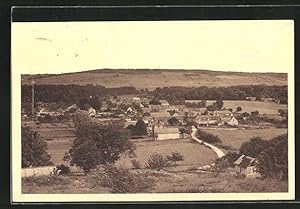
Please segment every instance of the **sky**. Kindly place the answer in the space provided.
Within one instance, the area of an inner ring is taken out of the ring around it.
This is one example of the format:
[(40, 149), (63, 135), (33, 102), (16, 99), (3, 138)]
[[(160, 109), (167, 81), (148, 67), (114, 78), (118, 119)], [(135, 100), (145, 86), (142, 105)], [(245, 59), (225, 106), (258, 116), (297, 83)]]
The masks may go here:
[(243, 21), (126, 21), (104, 22), (32, 22), (26, 23), (18, 22), (12, 23), (12, 69), (23, 74), (54, 73), (64, 73), (106, 68), (119, 69), (136, 69), (140, 68), (159, 69), (199, 69), (246, 72), (286, 72), (293, 70), (294, 64), (294, 28), (292, 20), (269, 20), (265, 21), (259, 20)]

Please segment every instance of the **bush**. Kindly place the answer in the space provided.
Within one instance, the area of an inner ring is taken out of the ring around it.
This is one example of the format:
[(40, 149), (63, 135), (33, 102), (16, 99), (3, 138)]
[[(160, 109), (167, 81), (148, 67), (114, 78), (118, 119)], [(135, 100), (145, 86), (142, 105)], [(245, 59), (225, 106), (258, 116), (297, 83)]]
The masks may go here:
[(240, 156), (241, 155), (235, 152), (228, 152), (227, 154), (222, 157), (215, 160), (215, 166), (213, 168), (214, 171), (219, 172), (223, 172), (227, 170), (227, 168), (232, 167), (234, 167), (234, 163)]
[(22, 153), (22, 168), (27, 167), (34, 166), (32, 167), (42, 166), (53, 165), (50, 155), (47, 152), (47, 145), (46, 141), (41, 138), (37, 131), (35, 131), (28, 127), (22, 127), (21, 129)]
[(61, 165), (57, 165), (56, 168), (56, 169), (60, 171), (59, 174), (60, 175), (69, 175), (70, 173), (70, 167), (66, 165), (62, 164)]
[(155, 170), (160, 170), (164, 168), (165, 167), (170, 166), (170, 164), (169, 160), (164, 157), (163, 155), (159, 154), (153, 154), (155, 155), (150, 155), (150, 156), (147, 163), (146, 164), (146, 168), (152, 169)]
[(132, 160), (131, 161), (131, 162), (134, 168), (136, 169), (140, 169), (141, 167), (141, 166), (140, 162), (134, 159)]
[(205, 142), (214, 144), (217, 143), (222, 143), (222, 142), (219, 137), (209, 133), (207, 133), (199, 129), (198, 128), (196, 135), (196, 137)]
[(184, 156), (178, 152), (172, 152), (170, 156), (169, 154), (166, 158), (169, 162), (175, 165), (177, 165), (178, 160), (179, 161), (183, 161), (184, 160)]
[(139, 174), (130, 173), (128, 170), (122, 168), (118, 169), (113, 166), (109, 166), (105, 168), (105, 176), (104, 180), (105, 186), (107, 186), (111, 188), (113, 193), (130, 193), (147, 192), (154, 187), (154, 183), (155, 183), (154, 179), (143, 173)]

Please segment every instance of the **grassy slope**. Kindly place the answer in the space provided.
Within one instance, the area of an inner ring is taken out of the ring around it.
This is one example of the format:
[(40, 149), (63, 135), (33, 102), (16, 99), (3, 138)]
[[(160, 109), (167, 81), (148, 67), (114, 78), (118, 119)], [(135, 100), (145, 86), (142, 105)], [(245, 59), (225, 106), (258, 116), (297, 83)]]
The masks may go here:
[[(96, 70), (92, 71), (87, 71), (83, 72), (54, 75), (34, 75), (38, 84), (78, 84), (82, 85), (89, 84), (95, 84), (102, 85), (106, 87), (113, 87), (128, 86), (130, 82), (135, 87), (139, 89), (144, 88), (153, 89), (157, 87), (174, 86), (185, 86), (190, 87), (207, 86), (211, 87), (241, 85), (256, 85), (260, 84), (273, 85), (287, 85), (287, 74), (257, 73), (222, 72), (202, 70)], [(22, 78), (24, 82), (28, 82), (29, 76), (24, 74)]]
[(242, 143), (243, 143), (249, 140), (250, 138), (255, 137), (260, 137), (264, 139), (270, 139), (279, 135), (287, 133), (287, 129), (271, 128), (267, 128), (269, 129), (255, 129), (237, 130), (231, 131), (233, 130), (228, 130), (214, 129), (216, 130), (210, 129), (206, 129), (203, 131), (216, 135), (218, 135), (224, 145), (228, 145), (235, 149), (239, 149)]
[[(180, 153), (184, 156), (184, 161), (178, 162), (178, 165), (186, 167), (187, 166), (193, 167), (197, 167), (208, 164), (213, 162), (217, 157), (213, 151), (205, 147), (200, 145), (201, 144), (194, 143), (188, 139), (184, 139), (180, 140), (176, 140), (154, 141), (147, 141), (134, 143), (136, 144), (136, 149), (135, 153), (137, 155), (135, 159), (139, 161), (142, 167), (145, 167), (145, 164), (149, 158), (149, 156), (155, 153), (164, 155), (168, 155), (172, 152), (178, 151)], [(132, 168), (131, 159), (127, 156), (121, 158), (115, 165), (126, 168)]]

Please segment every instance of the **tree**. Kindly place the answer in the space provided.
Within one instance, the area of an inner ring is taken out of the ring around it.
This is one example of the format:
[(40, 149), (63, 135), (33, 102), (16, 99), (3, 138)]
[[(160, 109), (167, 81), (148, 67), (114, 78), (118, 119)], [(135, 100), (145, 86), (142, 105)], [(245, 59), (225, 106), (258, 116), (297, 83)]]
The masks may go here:
[(28, 127), (23, 127), (21, 128), (22, 152), (22, 168), (31, 166), (34, 167), (41, 166), (54, 165), (52, 164), (50, 155), (47, 152), (47, 144), (40, 136), (37, 131), (35, 131)]
[(259, 173), (264, 177), (276, 177), (282, 180), (288, 178), (288, 136), (289, 135), (285, 134), (274, 138), (269, 141), (269, 146), (264, 150), (261, 153), (258, 157), (258, 163), (257, 168)]
[(259, 111), (253, 111), (252, 113), (251, 111), (251, 116), (258, 116), (259, 115)]
[(160, 105), (162, 104), (158, 101), (160, 100), (155, 99), (151, 99), (149, 102), (150, 105)]
[(220, 143), (222, 142), (220, 138), (217, 136), (206, 132), (201, 130), (202, 129), (198, 129), (196, 133), (196, 137), (205, 142), (210, 143)]
[(223, 105), (223, 100), (219, 99), (213, 104), (217, 109), (221, 110), (219, 109), (222, 109)]
[(137, 135), (141, 136), (142, 135), (147, 135), (147, 127), (144, 121), (142, 120), (138, 120), (136, 124), (135, 125), (134, 130), (134, 134)]
[(214, 111), (218, 109), (213, 105), (209, 105), (207, 108), (208, 111)]
[(243, 143), (240, 148), (240, 153), (241, 155), (245, 155), (256, 158), (260, 155), (259, 154), (269, 146), (269, 142), (266, 140), (261, 139), (263, 138), (257, 137), (253, 137), (248, 141)]
[(167, 122), (172, 126), (179, 125), (180, 125), (180, 124), (179, 120), (175, 117), (170, 117), (172, 118), (169, 118)]
[(185, 134), (189, 135), (190, 136), (192, 132), (192, 128), (190, 127), (180, 127), (179, 129), (178, 127), (179, 133), (183, 136)]
[(236, 112), (241, 112), (242, 110), (242, 109), (239, 105), (236, 109)]
[(91, 120), (84, 123), (80, 123), (76, 129), (75, 133), (76, 137), (70, 150), (69, 149), (70, 164), (80, 166), (86, 173), (98, 165), (103, 165), (112, 164), (120, 158), (121, 154), (125, 153), (132, 153), (134, 149), (133, 144), (129, 140), (129, 131), (123, 128), (123, 125), (120, 123), (111, 123), (104, 125), (96, 121)]

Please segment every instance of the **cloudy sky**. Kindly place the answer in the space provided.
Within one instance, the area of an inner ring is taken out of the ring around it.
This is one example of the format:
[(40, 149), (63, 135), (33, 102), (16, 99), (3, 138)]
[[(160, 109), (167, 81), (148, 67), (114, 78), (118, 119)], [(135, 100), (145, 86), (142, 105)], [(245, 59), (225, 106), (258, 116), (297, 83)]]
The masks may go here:
[(293, 47), (293, 21), (285, 20), (278, 20), (274, 21), (181, 21), (107, 22), (65, 22), (35, 23), (12, 23), (12, 69), (22, 73), (63, 73), (105, 68), (141, 68), (182, 69), (200, 69), (251, 72), (286, 72), (293, 69)]

